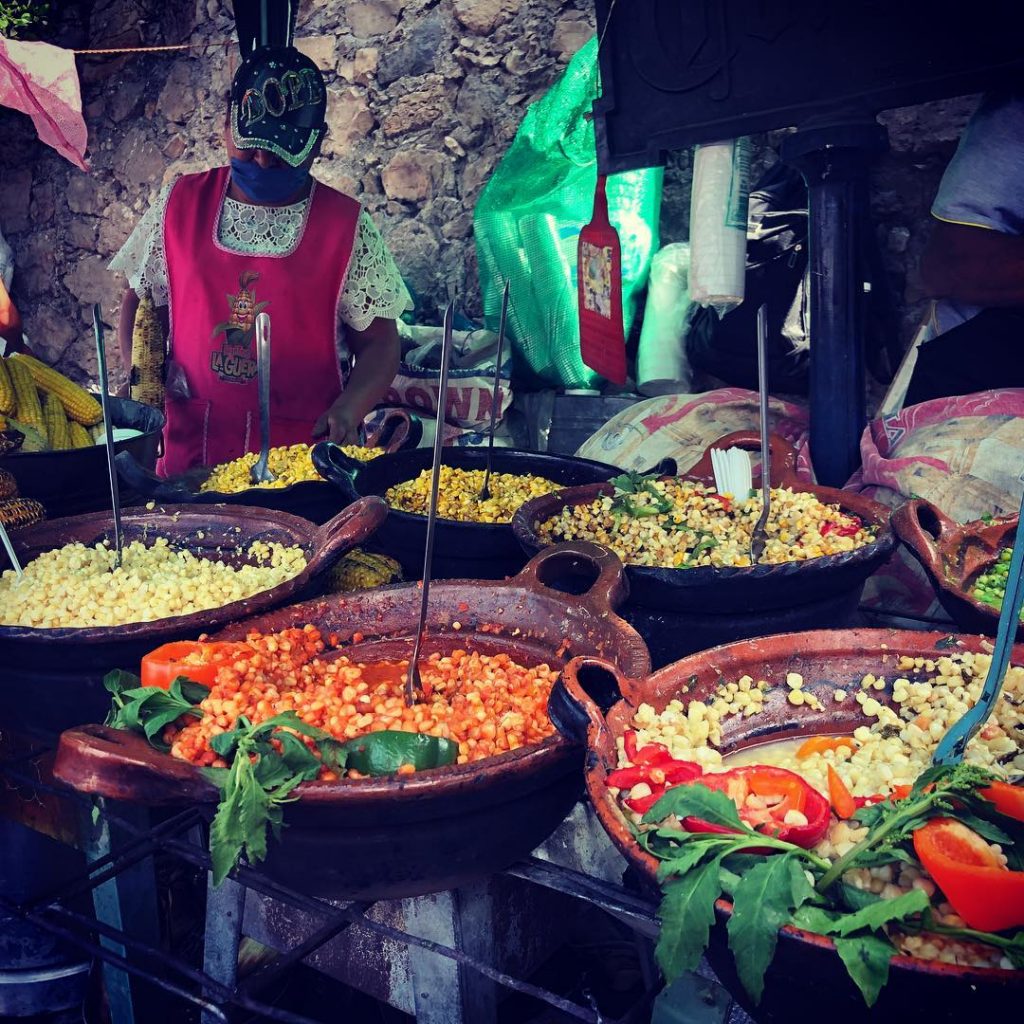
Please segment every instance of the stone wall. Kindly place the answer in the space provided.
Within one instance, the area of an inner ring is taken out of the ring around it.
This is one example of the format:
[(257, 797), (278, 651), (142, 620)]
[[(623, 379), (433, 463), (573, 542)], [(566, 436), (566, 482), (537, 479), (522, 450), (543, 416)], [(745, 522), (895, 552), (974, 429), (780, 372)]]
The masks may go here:
[[(453, 282), (471, 315), (480, 313), (471, 213), (477, 195), (509, 144), (529, 103), (541, 95), (592, 30), (592, 10), (587, 0), (303, 0), (296, 41), (325, 71), (329, 89), (329, 135), (314, 173), (362, 200), (380, 227), (427, 319), (434, 319)], [(27, 117), (0, 110), (4, 144), (0, 157), (0, 226), (16, 251), (15, 296), (33, 343), (60, 368), (83, 380), (95, 374), (90, 305), (101, 302), (108, 323), (115, 323), (122, 286), (105, 268), (161, 185), (178, 175), (221, 162), (225, 98), (238, 53), (228, 40), (233, 26), (227, 0), (80, 0), (63, 5), (51, 39), (70, 48), (191, 43), (195, 48), (182, 54), (79, 58), (92, 172), (84, 175), (37, 141)], [(965, 99), (889, 112), (892, 151), (878, 163), (873, 208), (897, 296), (903, 297), (907, 275), (923, 246), (928, 205), (971, 105)], [(689, 154), (676, 154), (667, 173), (662, 228), (664, 241), (686, 238), (689, 202)], [(775, 136), (757, 138), (755, 167), (765, 167), (774, 157)], [(901, 298), (906, 338), (919, 306)], [(111, 370), (118, 379), (122, 368), (111, 343)]]

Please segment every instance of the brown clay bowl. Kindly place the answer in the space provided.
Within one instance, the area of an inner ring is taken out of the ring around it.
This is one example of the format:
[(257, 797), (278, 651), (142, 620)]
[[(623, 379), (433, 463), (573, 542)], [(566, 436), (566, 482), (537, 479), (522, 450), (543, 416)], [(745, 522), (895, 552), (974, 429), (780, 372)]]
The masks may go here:
[[(121, 512), (124, 543), (166, 536), (174, 544), (211, 559), (238, 565), (250, 562), (245, 550), (255, 541), (276, 542), (305, 549), (308, 564), (298, 576), (248, 598), (218, 608), (151, 621), (104, 627), (33, 628), (8, 625), (0, 627), (0, 661), (37, 668), (72, 664), (78, 670), (97, 666), (118, 667), (118, 657), (137, 661), (140, 654), (170, 639), (190, 639), (256, 613), (265, 611), (293, 599), (336, 562), (343, 553), (370, 537), (387, 516), (387, 507), (380, 498), (366, 498), (348, 506), (322, 527), (282, 512), (239, 506), (210, 505), (201, 509), (191, 505), (131, 508)], [(23, 565), (43, 553), (77, 541), (89, 545), (113, 538), (113, 520), (109, 511), (46, 521), (15, 533), (12, 544)]]
[[(854, 701), (838, 706), (831, 698), (836, 687), (855, 693), (867, 672), (892, 678), (899, 654), (936, 659), (951, 647), (980, 653), (985, 638), (910, 631), (861, 629), (776, 635), (722, 646), (685, 658), (642, 679), (631, 678), (606, 661), (583, 657), (568, 664), (551, 697), (550, 713), (563, 734), (587, 741), (586, 788), (598, 816), (613, 842), (654, 891), (657, 861), (639, 846), (605, 783), (608, 772), (617, 766), (616, 739), (624, 734), (641, 702), (662, 711), (671, 699), (707, 699), (721, 680), (735, 680), (745, 674), (770, 682), (762, 714), (723, 722), (723, 752), (731, 752), (764, 742), (824, 733), (845, 734), (867, 721)], [(826, 1006), (829, 1022), (899, 1024), (919, 1013), (928, 1022), (997, 1019), (1024, 996), (1024, 972), (968, 968), (899, 956), (893, 959), (889, 981), (874, 1007), (869, 1012), (828, 939), (791, 927), (783, 928), (760, 1005), (752, 1007), (738, 979), (724, 930), (732, 904), (719, 900), (708, 957), (720, 979), (758, 1023), (779, 1024), (816, 1019)], [(795, 709), (786, 701), (785, 676), (794, 671), (803, 675), (805, 689), (817, 692), (825, 710)], [(1024, 646), (1014, 649), (1014, 663), (1024, 663)], [(622, 695), (612, 706), (607, 697), (617, 691)]]
[[(493, 873), (529, 853), (555, 829), (581, 794), (582, 748), (556, 734), (539, 745), (510, 752), (480, 762), (428, 771), (415, 776), (305, 783), (296, 790), (299, 799), (287, 808), (281, 843), (272, 843), (265, 867), (271, 875), (302, 890), (337, 898), (396, 898), (443, 890)], [(628, 672), (648, 672), (650, 659), (640, 637), (614, 613), (628, 589), (619, 560), (594, 544), (566, 544), (542, 553), (511, 581), (437, 581), (431, 588), (425, 653), (471, 647), (487, 654), (506, 652), (523, 664), (562, 664), (577, 653), (612, 658)], [(154, 750), (138, 737), (91, 725), (62, 735), (55, 771), (66, 782), (83, 791), (153, 805), (214, 804), (217, 792), (195, 767)], [(310, 601), (236, 624), (218, 636), (237, 640), (253, 629), (266, 633), (313, 622), (325, 636), (335, 632), (349, 657), (368, 662), (408, 658), (418, 618), (421, 589), (416, 585), (401, 585)], [(550, 589), (580, 579), (589, 588), (581, 595)]]
[[(117, 457), (117, 470), (123, 486), (128, 487), (138, 503), (154, 500), (162, 503), (207, 505), (218, 504), (240, 505), (271, 509), (300, 516), (318, 524), (326, 522), (349, 502), (326, 480), (304, 480), (282, 488), (255, 487), (232, 493), (199, 490), (212, 471), (212, 467), (200, 467), (174, 478), (166, 479), (158, 476), (127, 452)], [(400, 409), (389, 409), (378, 424), (368, 431), (365, 440), (366, 447), (382, 447), (385, 453), (392, 453), (407, 447), (416, 447), (422, 435), (422, 425), (418, 417)]]
[[(660, 568), (626, 565), (631, 598), (624, 613), (647, 640), (656, 666), (680, 656), (730, 640), (800, 629), (843, 625), (856, 609), (865, 580), (889, 558), (896, 545), (888, 508), (856, 493), (803, 483), (796, 475), (796, 452), (784, 438), (771, 435), (772, 485), (812, 494), (825, 504), (834, 503), (878, 530), (876, 542), (848, 553), (780, 564), (737, 567)], [(590, 504), (596, 498), (615, 493), (611, 483), (596, 483), (567, 489), (533, 499), (518, 509), (511, 526), (523, 550), (533, 553), (545, 546), (537, 527), (569, 506)], [(714, 486), (710, 449), (735, 447), (760, 451), (760, 435), (742, 430), (725, 436), (711, 445), (697, 465), (681, 478)]]
[[(929, 501), (920, 498), (909, 500), (893, 513), (892, 522), (894, 530), (925, 570), (943, 607), (962, 630), (996, 636), (1000, 611), (976, 599), (971, 592), (975, 582), (994, 564), (1003, 548), (1013, 545), (1018, 521), (1017, 514), (995, 518), (988, 521), (978, 520), (962, 525), (956, 523)], [(1016, 642), (1024, 642), (1024, 625), (1018, 624)]]

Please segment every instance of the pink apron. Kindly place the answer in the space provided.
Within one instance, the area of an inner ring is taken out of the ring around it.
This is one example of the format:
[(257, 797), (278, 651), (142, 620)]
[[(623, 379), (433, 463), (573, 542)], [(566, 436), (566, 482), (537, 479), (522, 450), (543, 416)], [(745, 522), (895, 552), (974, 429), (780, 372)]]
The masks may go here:
[(255, 316), (264, 309), (271, 317), (271, 445), (310, 442), (315, 421), (337, 399), (342, 387), (336, 349), (338, 303), (350, 261), (360, 208), (356, 201), (324, 185), (314, 183), (304, 225), (293, 250), (277, 257), (231, 253), (217, 241), (218, 222), (229, 182), (229, 167), (179, 178), (170, 193), (165, 214), (164, 239), (169, 288), (170, 356), (184, 372), (191, 397), (167, 400), (164, 452), (157, 471), (171, 477), (197, 465), (215, 465), (259, 449), (259, 412), (256, 375)]

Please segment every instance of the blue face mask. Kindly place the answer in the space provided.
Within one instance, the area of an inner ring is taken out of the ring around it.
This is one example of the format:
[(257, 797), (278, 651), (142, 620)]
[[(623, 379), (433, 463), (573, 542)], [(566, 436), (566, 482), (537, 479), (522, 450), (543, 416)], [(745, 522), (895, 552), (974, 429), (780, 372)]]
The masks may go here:
[(249, 199), (259, 203), (275, 203), (282, 202), (297, 194), (304, 186), (309, 173), (308, 168), (303, 166), (295, 167), (284, 165), (267, 168), (260, 167), (255, 161), (232, 158), (230, 162), (232, 180)]

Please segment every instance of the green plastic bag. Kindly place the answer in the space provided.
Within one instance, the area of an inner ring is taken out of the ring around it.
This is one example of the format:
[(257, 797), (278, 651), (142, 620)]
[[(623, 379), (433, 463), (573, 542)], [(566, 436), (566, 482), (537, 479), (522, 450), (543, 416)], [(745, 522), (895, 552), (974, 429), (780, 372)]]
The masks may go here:
[[(510, 281), (510, 303), (507, 331), (512, 343), (514, 379), (527, 386), (596, 387), (603, 379), (583, 364), (580, 356), (576, 266), (578, 233), (591, 220), (597, 175), (595, 133), (590, 111), (599, 89), (596, 37), (579, 49), (559, 81), (540, 100), (530, 106), (512, 144), (479, 197), (474, 212), (474, 230), (486, 326), (497, 330), (503, 282)], [(628, 335), (635, 312), (636, 296), (646, 283), (650, 262), (659, 245), (658, 229), (664, 169), (654, 168), (611, 175), (606, 182), (610, 218), (619, 233), (622, 255), (624, 329)]]

